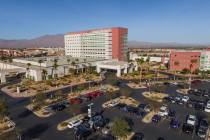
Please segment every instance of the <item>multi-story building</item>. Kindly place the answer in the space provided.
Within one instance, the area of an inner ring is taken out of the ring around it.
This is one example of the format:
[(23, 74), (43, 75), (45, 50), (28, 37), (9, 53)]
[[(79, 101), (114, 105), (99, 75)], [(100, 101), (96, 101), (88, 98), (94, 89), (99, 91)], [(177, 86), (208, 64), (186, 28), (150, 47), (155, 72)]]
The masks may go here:
[(210, 51), (204, 50), (206, 51), (202, 51), (201, 53), (200, 62), (200, 70), (203, 71), (204, 70), (205, 71), (210, 70)]
[(112, 27), (114, 28), (109, 28), (101, 29), (91, 30), (76, 32), (71, 32), (66, 34), (64, 38), (65, 40), (65, 54), (73, 57), (88, 58), (98, 58), (109, 59), (126, 60), (127, 54), (127, 38), (128, 30), (127, 28), (117, 27)]
[(201, 51), (186, 51), (182, 50), (184, 51), (171, 51), (170, 56), (170, 61), (169, 66), (170, 64), (170, 70), (183, 71), (181, 70), (186, 69), (190, 70), (191, 68), (191, 71), (195, 71), (195, 70), (199, 69), (200, 59)]

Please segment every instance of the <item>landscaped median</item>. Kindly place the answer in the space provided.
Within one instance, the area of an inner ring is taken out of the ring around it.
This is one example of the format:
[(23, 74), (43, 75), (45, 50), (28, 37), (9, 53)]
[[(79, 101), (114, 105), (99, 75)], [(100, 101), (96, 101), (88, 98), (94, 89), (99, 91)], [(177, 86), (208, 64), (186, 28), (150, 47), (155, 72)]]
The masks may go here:
[(15, 123), (7, 117), (6, 117), (0, 121), (0, 135), (11, 131), (15, 128)]
[(131, 87), (130, 88), (138, 89), (147, 88), (144, 86), (136, 83), (130, 82), (132, 83), (128, 83), (127, 86)]
[(41, 109), (36, 109), (38, 110), (34, 109), (34, 105), (32, 104), (30, 104), (26, 106), (27, 109), (31, 111), (37, 116), (43, 118), (44, 118), (48, 117), (52, 115), (53, 114), (45, 109), (47, 107), (41, 107)]
[(104, 108), (109, 108), (114, 106), (120, 103), (125, 104), (132, 106), (138, 106), (139, 105), (139, 101), (136, 100), (130, 97), (122, 96), (119, 97), (111, 100), (110, 100), (106, 102), (101, 106)]
[(176, 91), (181, 94), (186, 95), (188, 94), (188, 90), (190, 89), (180, 89), (176, 90)]
[(68, 119), (62, 122), (57, 125), (57, 130), (62, 131), (68, 128), (69, 121), (70, 122), (76, 120), (80, 120), (84, 119), (87, 115), (87, 113), (83, 113), (85, 114), (80, 114), (71, 118)]
[(144, 117), (142, 120), (142, 122), (146, 123), (150, 123), (152, 119), (152, 118), (156, 113), (154, 110), (150, 112), (145, 116)]
[(151, 112), (150, 112), (145, 116), (144, 117), (142, 120), (142, 122), (146, 123), (150, 123), (152, 121), (152, 117), (156, 114), (160, 107), (162, 102), (163, 102), (163, 98), (168, 97), (169, 95), (164, 93), (152, 92), (143, 92), (143, 96), (148, 99), (149, 104), (152, 105), (153, 109)]
[(152, 92), (143, 92), (142, 95), (146, 98), (152, 100), (152, 101), (161, 102), (164, 100), (162, 99), (169, 96), (169, 95), (164, 93), (160, 93), (151, 91)]

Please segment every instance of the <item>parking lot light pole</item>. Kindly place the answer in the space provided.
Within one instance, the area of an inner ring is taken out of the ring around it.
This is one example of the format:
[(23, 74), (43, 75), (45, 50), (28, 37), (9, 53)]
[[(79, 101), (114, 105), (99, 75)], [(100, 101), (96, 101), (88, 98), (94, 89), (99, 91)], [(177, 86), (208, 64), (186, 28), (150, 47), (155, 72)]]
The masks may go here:
[(92, 107), (93, 103), (89, 103), (91, 104), (88, 104), (88, 108), (89, 106), (88, 111), (88, 116), (90, 119), (89, 123), (91, 128), (93, 127), (92, 114)]

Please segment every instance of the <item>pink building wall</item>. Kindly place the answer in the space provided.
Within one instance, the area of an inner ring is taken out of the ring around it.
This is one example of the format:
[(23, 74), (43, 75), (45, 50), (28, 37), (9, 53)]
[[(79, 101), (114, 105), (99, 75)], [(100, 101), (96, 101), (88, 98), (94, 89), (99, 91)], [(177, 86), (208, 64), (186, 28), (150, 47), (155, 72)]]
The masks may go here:
[[(169, 60), (170, 70), (172, 70), (181, 71), (186, 68), (189, 69), (190, 69), (190, 66), (192, 64), (192, 70), (191, 68), (192, 72), (196, 70), (197, 69), (199, 69), (200, 58), (201, 52), (180, 52), (172, 51), (170, 54), (170, 62)], [(191, 61), (192, 60), (196, 60), (197, 62), (193, 64), (192, 63)], [(176, 62), (180, 63), (177, 65), (175, 65), (175, 61)]]

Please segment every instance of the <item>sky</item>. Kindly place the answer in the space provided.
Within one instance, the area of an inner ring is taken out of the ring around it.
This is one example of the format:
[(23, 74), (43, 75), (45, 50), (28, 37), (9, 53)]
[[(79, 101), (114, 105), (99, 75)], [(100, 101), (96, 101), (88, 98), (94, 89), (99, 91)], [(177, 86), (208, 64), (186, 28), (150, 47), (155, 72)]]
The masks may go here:
[(152, 42), (166, 42), (189, 43), (194, 43), (203, 44), (210, 43), (210, 0), (0, 0), (0, 39), (29, 39), (48, 34), (57, 34), (75, 31), (90, 29), (109, 27), (127, 27), (129, 31), (128, 36), (129, 40)]

